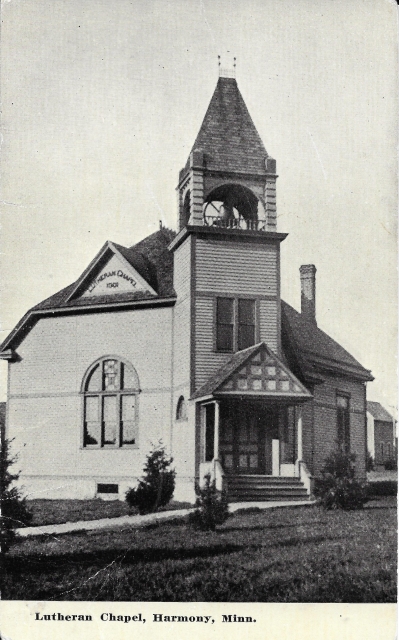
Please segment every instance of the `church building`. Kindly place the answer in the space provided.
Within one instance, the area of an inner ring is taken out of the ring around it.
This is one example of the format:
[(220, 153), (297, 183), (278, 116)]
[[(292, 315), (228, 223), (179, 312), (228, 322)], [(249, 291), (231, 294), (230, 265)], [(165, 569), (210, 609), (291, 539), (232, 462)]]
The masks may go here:
[(194, 501), (194, 486), (209, 472), (228, 492), (231, 500), (308, 499), (313, 478), (320, 470), (326, 457), (336, 446), (356, 454), (357, 476), (364, 478), (367, 447), (366, 416), (366, 383), (373, 379), (370, 372), (318, 326), (316, 316), (316, 267), (308, 264), (300, 267), (301, 312), (280, 299), (280, 245), (288, 235), (277, 230), (276, 199), (276, 161), (268, 154), (248, 112), (235, 78), (228, 73), (220, 76), (196, 140), (178, 179), (178, 232), (162, 228), (130, 248), (107, 241), (76, 281), (29, 310), (1, 346), (1, 358), (8, 360), (7, 438), (15, 438), (13, 448), (19, 453), (20, 481), (29, 497), (68, 498), (120, 497), (138, 481), (148, 452), (162, 440), (177, 469), (175, 499)]

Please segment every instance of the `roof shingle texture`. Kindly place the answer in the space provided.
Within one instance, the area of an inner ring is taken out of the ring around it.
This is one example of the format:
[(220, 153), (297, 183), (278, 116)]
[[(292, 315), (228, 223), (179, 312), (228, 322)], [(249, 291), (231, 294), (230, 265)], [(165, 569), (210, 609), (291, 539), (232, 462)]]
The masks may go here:
[(312, 368), (312, 357), (321, 358), (327, 362), (332, 363), (343, 364), (361, 374), (369, 376), (369, 371), (363, 367), (360, 363), (339, 344), (319, 328), (315, 323), (308, 320), (304, 317), (292, 307), (285, 302), (281, 301), (283, 329), (285, 323), (294, 339), (302, 357), (306, 364), (309, 362), (310, 368)]
[[(205, 156), (205, 165), (208, 170), (217, 170), (225, 172), (240, 172), (260, 174), (265, 174), (265, 160), (268, 156), (267, 152), (253, 122), (234, 78), (228, 78), (220, 77), (192, 150), (201, 150)], [(190, 166), (187, 160), (186, 169)]]

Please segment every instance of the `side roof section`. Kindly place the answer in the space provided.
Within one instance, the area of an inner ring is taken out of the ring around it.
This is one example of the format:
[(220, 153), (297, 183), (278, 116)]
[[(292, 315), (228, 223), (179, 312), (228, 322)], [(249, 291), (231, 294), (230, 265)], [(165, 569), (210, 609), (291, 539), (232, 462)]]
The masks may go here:
[(323, 378), (319, 376), (325, 371), (348, 376), (364, 381), (370, 381), (374, 379), (370, 371), (366, 369), (347, 351), (338, 343), (314, 324), (306, 319), (292, 307), (285, 302), (281, 300), (282, 314), (282, 330), (283, 346), (295, 354), (297, 365), (304, 378), (322, 382)]

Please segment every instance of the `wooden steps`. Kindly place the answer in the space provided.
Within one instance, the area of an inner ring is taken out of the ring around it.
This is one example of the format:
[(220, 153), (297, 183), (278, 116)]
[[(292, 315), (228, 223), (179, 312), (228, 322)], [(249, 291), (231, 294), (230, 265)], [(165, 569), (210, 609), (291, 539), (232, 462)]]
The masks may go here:
[(234, 476), (226, 476), (229, 501), (236, 502), (291, 501), (308, 500), (309, 496), (303, 484), (299, 478), (275, 476), (255, 475), (236, 475)]

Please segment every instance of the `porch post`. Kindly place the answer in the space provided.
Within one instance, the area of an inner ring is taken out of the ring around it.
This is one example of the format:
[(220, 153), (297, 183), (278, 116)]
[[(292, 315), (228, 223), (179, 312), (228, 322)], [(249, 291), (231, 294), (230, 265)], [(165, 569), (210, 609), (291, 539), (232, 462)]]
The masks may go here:
[(296, 407), (297, 415), (297, 461), (301, 461), (303, 457), (302, 434), (302, 406), (300, 405)]
[(219, 402), (215, 401), (214, 405), (215, 409), (214, 420), (214, 459), (218, 461), (219, 455), (219, 417), (220, 413), (219, 408)]

